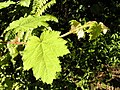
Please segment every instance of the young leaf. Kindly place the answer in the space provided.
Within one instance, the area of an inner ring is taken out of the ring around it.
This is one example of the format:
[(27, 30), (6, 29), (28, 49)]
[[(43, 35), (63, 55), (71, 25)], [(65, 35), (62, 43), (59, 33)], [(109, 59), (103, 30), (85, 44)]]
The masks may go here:
[(101, 21), (99, 24), (100, 26), (101, 24), (101, 28), (103, 32), (103, 34), (106, 34), (109, 29), (109, 28), (105, 26)]
[(85, 31), (88, 33), (89, 33), (90, 38), (88, 39), (91, 40), (96, 39), (100, 34), (102, 30), (101, 31), (101, 26), (95, 21), (90, 21), (89, 23), (88, 21), (89, 27), (89, 29)]
[(77, 34), (78, 38), (79, 39), (84, 37), (85, 35), (85, 33), (82, 28), (81, 30), (79, 30)]
[(29, 7), (30, 3), (30, 0), (20, 0), (20, 5), (22, 6)]
[(24, 70), (30, 70), (28, 69), (32, 68), (34, 75), (36, 78), (37, 79), (41, 78), (42, 81), (48, 83), (52, 83), (53, 79), (55, 79), (56, 73), (57, 72), (61, 71), (60, 62), (58, 58), (59, 56), (63, 56), (65, 54), (69, 53), (69, 51), (66, 46), (66, 41), (59, 37), (60, 33), (61, 32), (51, 31), (44, 31), (41, 35), (41, 37), (39, 38), (35, 36), (32, 36), (28, 42), (23, 53), (23, 60)]
[(8, 7), (10, 4), (14, 4), (16, 3), (12, 1), (9, 1), (5, 2), (0, 2), (0, 9)]
[(70, 22), (70, 25), (72, 25), (76, 27), (77, 26), (81, 23), (75, 20), (72, 20), (68, 22)]

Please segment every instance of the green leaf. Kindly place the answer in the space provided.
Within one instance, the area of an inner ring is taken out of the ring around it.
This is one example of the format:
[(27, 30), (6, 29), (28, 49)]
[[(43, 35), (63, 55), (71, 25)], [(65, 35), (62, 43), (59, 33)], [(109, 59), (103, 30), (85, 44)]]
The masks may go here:
[(48, 26), (48, 24), (44, 22), (40, 21), (39, 22), (39, 17), (37, 20), (37, 17), (29, 16), (25, 18), (20, 18), (20, 19), (12, 22), (6, 30), (6, 31), (13, 30), (14, 30), (16, 34), (18, 31), (28, 31), (26, 30), (37, 28), (38, 26), (45, 25), (43, 26)]
[(42, 15), (43, 11), (44, 13), (46, 9), (51, 7), (52, 5), (56, 3), (56, 0), (49, 0), (51, 1), (47, 0), (34, 0), (33, 3), (32, 9), (31, 13), (37, 15), (38, 16)]
[(69, 20), (71, 27), (72, 28), (68, 31), (74, 34), (78, 33), (78, 32), (80, 29), (81, 24), (77, 21), (75, 20), (71, 20), (70, 22)]
[(51, 21), (58, 22), (58, 19), (55, 17), (51, 15), (48, 14), (46, 15), (39, 16), (42, 18), (39, 18), (43, 20), (41, 21)]
[(7, 44), (7, 47), (9, 51), (12, 58), (12, 59), (16, 57), (18, 54), (18, 50), (17, 49), (18, 45), (14, 44)]
[(31, 13), (34, 14), (36, 13), (39, 14), (41, 8), (46, 4), (48, 0), (34, 0), (33, 2), (32, 9)]
[(53, 21), (58, 22), (57, 18), (51, 15), (47, 15), (37, 16), (30, 16), (32, 15), (29, 16), (24, 18), (22, 17), (18, 20), (14, 21), (11, 23), (10, 24), (4, 32), (5, 34), (5, 40), (6, 40), (10, 39), (8, 40), (14, 39), (15, 34), (21, 32), (30, 32), (28, 31), (32, 32), (32, 30), (38, 27), (39, 25), (39, 27), (42, 26), (47, 27), (45, 28), (50, 29), (49, 24), (45, 21)]
[(30, 16), (23, 18), (23, 17), (18, 20), (12, 22), (9, 26), (10, 27), (7, 27), (6, 31), (12, 30), (16, 31), (14, 32), (16, 33), (20, 31), (25, 31), (36, 28), (39, 26), (40, 27), (41, 26), (45, 26), (46, 28), (49, 27), (49, 24), (45, 22), (48, 21), (53, 21), (58, 22), (57, 18), (55, 18), (55, 17), (50, 15), (36, 16), (31, 16), (30, 14)]
[(72, 25), (76, 27), (77, 26), (81, 23), (75, 20), (72, 20), (68, 22), (70, 22), (70, 25)]
[(0, 65), (7, 65), (8, 64), (10, 59), (11, 59), (11, 55), (10, 57), (9, 53), (4, 54), (1, 58), (0, 56)]
[(66, 46), (66, 41), (59, 37), (60, 33), (61, 32), (53, 31), (44, 31), (41, 35), (41, 37), (39, 38), (35, 36), (32, 36), (28, 42), (23, 53), (23, 60), (24, 70), (30, 70), (28, 69), (32, 68), (34, 75), (36, 78), (37, 79), (41, 78), (43, 82), (50, 83), (52, 83), (53, 79), (55, 79), (56, 73), (57, 72), (61, 71), (60, 62), (58, 58), (59, 56), (63, 56), (65, 54), (69, 53), (69, 51)]
[(20, 0), (20, 5), (22, 6), (29, 7), (30, 3), (30, 0)]
[(0, 9), (8, 7), (10, 4), (15, 4), (15, 2), (11, 1), (6, 1), (8, 2), (3, 1), (5, 2), (0, 2)]
[(101, 29), (101, 25), (100, 25), (95, 21), (91, 21), (86, 24), (87, 26), (89, 23), (89, 29), (85, 31), (88, 33), (89, 33), (90, 38), (88, 39), (91, 40), (96, 39), (100, 34), (102, 30)]
[(46, 9), (51, 7), (52, 5), (56, 3), (56, 0), (52, 0), (46, 4), (39, 10), (37, 11), (40, 11), (36, 14), (41, 15), (42, 15), (43, 11), (44, 13)]

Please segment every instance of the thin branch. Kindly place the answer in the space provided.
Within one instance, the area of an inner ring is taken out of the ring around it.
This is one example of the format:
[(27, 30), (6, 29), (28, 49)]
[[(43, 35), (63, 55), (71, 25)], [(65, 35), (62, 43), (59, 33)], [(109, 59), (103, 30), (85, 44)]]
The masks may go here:
[(70, 29), (70, 31), (66, 33), (61, 35), (60, 37), (64, 37), (68, 35), (76, 32), (76, 29)]
[(69, 31), (69, 32), (66, 33), (61, 35), (60, 37), (64, 37), (70, 34), (71, 34), (73, 33)]

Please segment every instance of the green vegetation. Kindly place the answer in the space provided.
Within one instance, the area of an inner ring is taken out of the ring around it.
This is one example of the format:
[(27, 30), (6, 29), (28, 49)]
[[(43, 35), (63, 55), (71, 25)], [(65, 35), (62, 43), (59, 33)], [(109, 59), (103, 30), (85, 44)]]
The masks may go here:
[(107, 89), (119, 87), (120, 77), (120, 30), (119, 32), (120, 24), (120, 20), (118, 12), (120, 5), (119, 1), (115, 1), (111, 0), (105, 1), (95, 0), (97, 1), (81, 0), (82, 1), (76, 0), (10, 0), (6, 1), (2, 0), (0, 3), (0, 65), (0, 89), (3, 90), (65, 90), (86, 90)]

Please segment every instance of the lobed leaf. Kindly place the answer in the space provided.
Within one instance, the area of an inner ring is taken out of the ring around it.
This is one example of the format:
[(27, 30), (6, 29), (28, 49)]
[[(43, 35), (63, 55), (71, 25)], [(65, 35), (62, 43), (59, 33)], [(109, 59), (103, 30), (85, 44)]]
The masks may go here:
[(95, 21), (91, 21), (89, 22), (85, 25), (89, 24), (89, 29), (85, 31), (88, 33), (89, 33), (90, 38), (88, 39), (91, 40), (96, 39), (100, 34), (102, 30), (100, 25)]
[(28, 42), (23, 53), (23, 58), (22, 58), (23, 60), (24, 70), (30, 70), (28, 69), (32, 68), (34, 75), (36, 78), (37, 79), (41, 78), (43, 82), (49, 83), (53, 83), (52, 82), (54, 78), (55, 80), (56, 72), (60, 72), (61, 71), (60, 62), (58, 58), (59, 56), (63, 56), (65, 54), (69, 53), (69, 51), (65, 45), (66, 43), (66, 41), (59, 37), (60, 33), (61, 32), (53, 31), (44, 31), (41, 35), (41, 37), (39, 38), (35, 36), (32, 36)]
[(58, 22), (57, 18), (53, 17), (55, 16), (47, 15), (37, 16), (33, 16), (29, 15), (29, 16), (24, 18), (22, 17), (18, 20), (14, 21), (11, 23), (10, 24), (5, 31), (5, 32), (11, 30), (13, 31), (14, 29), (14, 33), (21, 32), (19, 31), (24, 31), (25, 33), (25, 31), (37, 28), (39, 26), (40, 27), (41, 26), (45, 26), (47, 29), (49, 26), (49, 24), (45, 22), (48, 21), (53, 21)]

